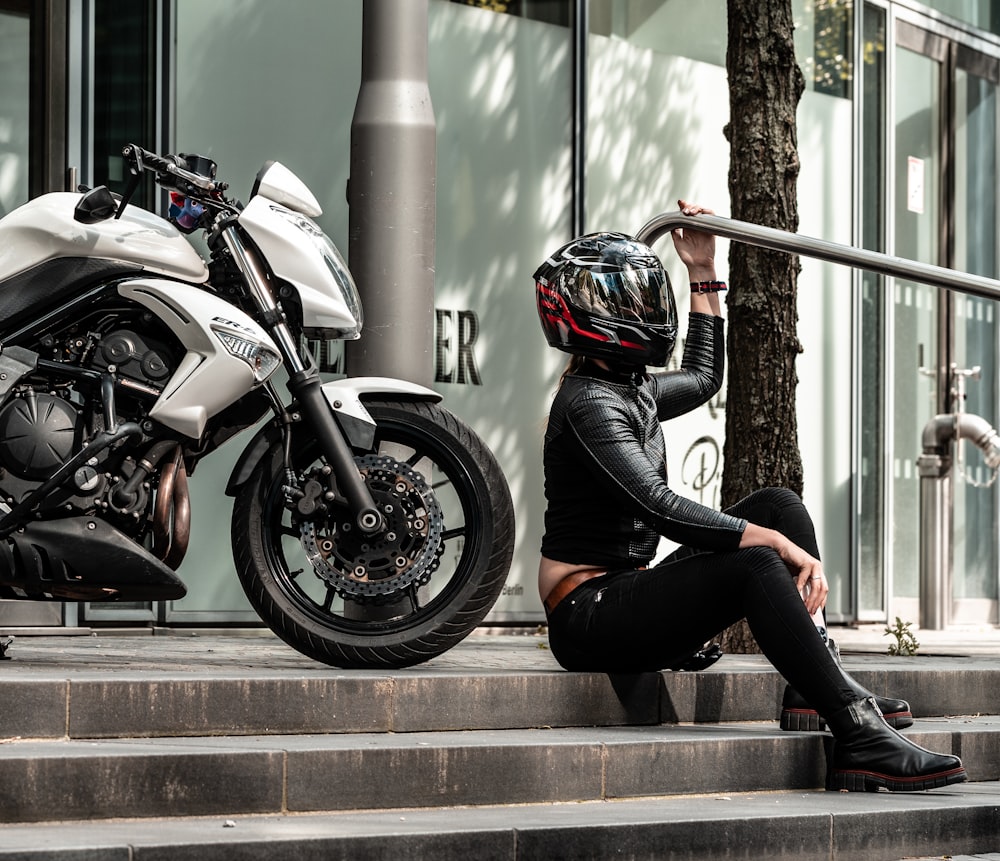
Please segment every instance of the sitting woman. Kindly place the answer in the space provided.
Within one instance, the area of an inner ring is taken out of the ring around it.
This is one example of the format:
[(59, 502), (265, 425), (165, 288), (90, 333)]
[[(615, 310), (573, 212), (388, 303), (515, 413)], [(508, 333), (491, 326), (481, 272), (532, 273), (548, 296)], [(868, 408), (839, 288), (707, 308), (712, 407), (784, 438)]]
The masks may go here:
[[(876, 699), (844, 671), (817, 628), (828, 592), (811, 519), (800, 498), (789, 490), (770, 488), (757, 491), (722, 513), (675, 494), (668, 485), (662, 422), (704, 404), (721, 387), (725, 349), (713, 236), (693, 227), (673, 231), (673, 243), (690, 276), (692, 291), (687, 337), (680, 370), (649, 374), (646, 366), (665, 367), (677, 337), (677, 310), (665, 270), (652, 250), (622, 234), (598, 233), (579, 238), (553, 253), (535, 272), (538, 313), (549, 344), (572, 355), (552, 405), (544, 443), (544, 474), (547, 505), (538, 586), (547, 613), (550, 645), (556, 659), (566, 670), (629, 673), (667, 668), (744, 617), (765, 655), (791, 686), (785, 711), (817, 712), (836, 738), (827, 778), (828, 789), (917, 791), (964, 781), (967, 777), (959, 757), (931, 752), (911, 742), (887, 723)], [(682, 546), (660, 563), (648, 568), (662, 535)], [(881, 700), (901, 721), (910, 722), (905, 701)], [(680, 201), (686, 215), (710, 211)]]

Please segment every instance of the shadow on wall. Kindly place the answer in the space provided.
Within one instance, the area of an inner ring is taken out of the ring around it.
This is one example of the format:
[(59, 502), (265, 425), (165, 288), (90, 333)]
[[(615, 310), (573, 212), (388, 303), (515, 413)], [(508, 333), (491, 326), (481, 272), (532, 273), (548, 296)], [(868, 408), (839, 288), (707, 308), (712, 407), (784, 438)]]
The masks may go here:
[[(447, 3), (434, 3), (430, 21), (430, 78), (438, 130), (437, 289), (438, 307), (475, 308), (481, 321), (476, 349), (483, 386), (441, 386), (449, 405), (473, 423), (496, 453), (508, 477), (517, 506), (518, 548), (511, 580), (533, 581), (543, 513), (541, 450), (545, 416), (566, 356), (547, 348), (537, 322), (532, 275), (539, 263), (557, 247), (571, 239), (571, 35), (569, 29)], [(729, 152), (721, 131), (729, 110), (724, 70), (715, 70), (721, 87), (710, 111), (695, 103), (705, 98), (699, 71), (713, 66), (665, 56), (616, 40), (592, 36), (588, 112), (588, 230), (621, 230), (632, 234), (652, 215), (675, 206), (676, 198), (700, 192), (692, 181), (703, 153)], [(714, 207), (725, 210), (725, 175), (720, 189), (702, 184), (715, 195)], [(672, 257), (669, 241), (659, 251)], [(717, 140), (717, 147), (706, 146), (706, 136)], [(717, 161), (705, 168), (719, 174)]]
[(325, 0), (294, 0), (280, 4), (262, 0), (216, 0), (208, 5), (197, 0), (177, 0), (176, 143), (178, 150), (208, 155), (218, 162), (220, 176), (232, 183), (232, 193), (245, 201), (259, 169), (269, 158), (283, 162), (309, 186), (325, 211), (318, 221), (346, 255), (348, 234), (346, 190), (350, 157), (350, 129), (361, 78), (362, 3), (330, 3)]

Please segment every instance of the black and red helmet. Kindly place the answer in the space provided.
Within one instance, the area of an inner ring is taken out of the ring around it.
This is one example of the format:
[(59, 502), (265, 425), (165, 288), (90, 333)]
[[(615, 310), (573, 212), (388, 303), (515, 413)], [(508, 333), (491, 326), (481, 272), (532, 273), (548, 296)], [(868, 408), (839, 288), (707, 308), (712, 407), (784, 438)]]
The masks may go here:
[(585, 235), (572, 241), (551, 255), (534, 273), (537, 307), (542, 327), (549, 344), (568, 353), (636, 366), (666, 366), (674, 347), (678, 328), (676, 306), (668, 275), (652, 249), (624, 234), (603, 232)]

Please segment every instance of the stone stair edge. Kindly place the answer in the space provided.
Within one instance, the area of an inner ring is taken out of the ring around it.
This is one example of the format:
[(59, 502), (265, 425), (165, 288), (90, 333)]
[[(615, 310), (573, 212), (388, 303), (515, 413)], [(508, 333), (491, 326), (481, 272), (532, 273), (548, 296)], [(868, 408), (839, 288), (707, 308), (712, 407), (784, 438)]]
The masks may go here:
[[(410, 731), (517, 727), (776, 720), (784, 682), (774, 669), (730, 673), (713, 669), (696, 673), (649, 673), (630, 676), (564, 672), (491, 675), (404, 675), (381, 678), (348, 675), (307, 679), (283, 677), (214, 679), (105, 677), (70, 681), (11, 679), (0, 681), (0, 739), (13, 736), (94, 738), (124, 736), (321, 732)], [(914, 670), (856, 669), (854, 675), (877, 694), (906, 697), (916, 716), (987, 713), (995, 709), (992, 693), (998, 687), (994, 669), (952, 667)]]
[[(35, 820), (103, 819), (128, 816), (305, 812), (309, 811), (606, 800), (634, 797), (820, 788), (824, 782), (827, 735), (816, 733), (783, 733), (773, 725), (735, 725), (682, 727), (622, 727), (452, 732), (448, 733), (189, 738), (89, 741), (23, 741), (0, 745), (0, 820), (10, 823)], [(970, 717), (948, 721), (921, 721), (905, 734), (926, 747), (963, 755), (972, 781), (1000, 779), (1000, 718)]]
[(671, 858), (690, 861), (717, 858), (721, 847), (738, 845), (746, 857), (826, 861), (830, 858), (893, 861), (905, 857), (984, 852), (994, 848), (1000, 784), (964, 784), (914, 796), (789, 791), (770, 793), (716, 793), (701, 797), (665, 797), (592, 802), (438, 808), (413, 808), (335, 813), (179, 817), (175, 819), (141, 818), (94, 822), (49, 822), (0, 826), (0, 859), (43, 857), (53, 860), (95, 856), (150, 861), (168, 858), (198, 857), (202, 861), (290, 857), (301, 859), (420, 858), (519, 861), (532, 858), (660, 857), (664, 846), (672, 846)]

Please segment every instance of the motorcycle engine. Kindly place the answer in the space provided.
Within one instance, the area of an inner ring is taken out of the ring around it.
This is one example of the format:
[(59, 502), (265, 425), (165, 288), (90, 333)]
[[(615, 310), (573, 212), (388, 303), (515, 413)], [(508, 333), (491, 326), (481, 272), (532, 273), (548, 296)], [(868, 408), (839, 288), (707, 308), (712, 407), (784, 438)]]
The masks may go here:
[(115, 370), (126, 379), (154, 387), (168, 379), (173, 370), (162, 346), (154, 344), (130, 329), (118, 329), (107, 334), (99, 343), (92, 366), (101, 370)]
[[(8, 503), (21, 500), (85, 445), (104, 426), (103, 410), (98, 391), (89, 389), (68, 378), (45, 385), (23, 386), (14, 391), (0, 409), (0, 494)], [(118, 421), (141, 421), (176, 366), (172, 350), (163, 342), (137, 332), (138, 325), (102, 332), (91, 330), (82, 335), (79, 327), (59, 338), (50, 336), (41, 346), (66, 363), (115, 376), (117, 380), (115, 403)], [(92, 510), (111, 485), (125, 480), (134, 470), (134, 460), (115, 447), (103, 451), (77, 470), (65, 488), (53, 494), (41, 509), (56, 507), (80, 512)], [(146, 501), (136, 499), (136, 509)]]
[(78, 435), (77, 430), (78, 414), (71, 404), (60, 397), (29, 389), (22, 396), (11, 399), (0, 411), (0, 460), (7, 469), (22, 478), (39, 480), (47, 477), (72, 454)]

